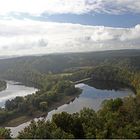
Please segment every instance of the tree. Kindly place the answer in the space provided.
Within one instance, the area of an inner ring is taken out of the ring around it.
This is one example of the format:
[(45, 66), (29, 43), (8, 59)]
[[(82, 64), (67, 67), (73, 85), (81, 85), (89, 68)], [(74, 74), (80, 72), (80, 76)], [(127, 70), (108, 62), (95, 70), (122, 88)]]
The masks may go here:
[(48, 107), (48, 103), (44, 101), (45, 102), (40, 102), (40, 105), (39, 106), (42, 111), (47, 111)]
[(80, 119), (82, 123), (83, 128), (85, 135), (85, 137), (91, 139), (91, 138), (94, 139), (96, 138), (97, 129), (100, 129), (101, 125), (100, 121), (99, 120), (95, 111), (91, 109), (87, 108), (83, 108), (80, 112)]
[(11, 134), (10, 129), (0, 128), (0, 139), (7, 139), (11, 138), (10, 134), (10, 132)]
[(64, 131), (68, 133), (69, 133), (73, 134), (75, 138), (84, 138), (83, 126), (82, 125), (81, 121), (78, 115), (79, 114), (74, 114), (72, 115), (65, 112), (61, 112), (63, 113), (53, 115), (52, 122), (54, 122), (57, 126), (58, 127), (59, 127)]
[(18, 138), (23, 139), (61, 139), (64, 138), (62, 139), (66, 138), (64, 139), (68, 138), (66, 139), (70, 138), (74, 138), (75, 137), (71, 134), (64, 132), (62, 129), (58, 128), (57, 127), (53, 122), (45, 121), (46, 120), (41, 120), (37, 122), (33, 121), (32, 121), (30, 125), (23, 130), (24, 131), (19, 132)]

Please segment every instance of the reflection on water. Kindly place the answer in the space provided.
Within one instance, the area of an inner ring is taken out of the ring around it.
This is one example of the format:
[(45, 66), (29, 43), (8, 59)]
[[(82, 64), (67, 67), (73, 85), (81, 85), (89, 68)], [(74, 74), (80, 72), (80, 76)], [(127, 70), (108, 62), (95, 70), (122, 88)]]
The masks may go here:
[(37, 90), (36, 88), (30, 87), (25, 86), (18, 83), (19, 82), (10, 81), (6, 81), (7, 83), (7, 88), (4, 90), (0, 92), (0, 107), (4, 107), (5, 101), (9, 99), (9, 100), (15, 98), (17, 96), (25, 96), (29, 94), (35, 93)]
[(48, 113), (47, 119), (51, 119), (52, 115), (56, 113), (58, 113), (64, 111), (69, 112), (67, 113), (72, 113), (77, 112), (84, 108), (85, 107), (91, 108), (95, 110), (96, 111), (100, 109), (102, 101), (107, 100), (105, 99), (110, 99), (121, 98), (132, 95), (133, 96), (134, 94), (130, 89), (126, 88), (114, 90), (104, 89), (97, 89), (93, 87), (89, 86), (85, 84), (79, 84), (75, 86), (78, 87), (82, 89), (82, 94), (80, 94), (78, 98), (77, 98), (72, 102), (69, 103), (71, 104), (67, 104), (63, 105), (56, 110), (54, 110)]
[[(58, 113), (65, 111), (69, 113), (72, 113), (80, 111), (83, 107), (88, 107), (93, 109), (97, 111), (99, 109), (100, 109), (102, 101), (106, 100), (107, 99), (122, 98), (128, 96), (134, 96), (134, 94), (131, 89), (126, 88), (122, 88), (121, 86), (121, 89), (117, 88), (117, 90), (114, 86), (115, 90), (110, 90), (112, 89), (112, 85), (110, 89), (108, 88), (109, 87), (105, 88), (105, 84), (102, 84), (104, 88), (100, 89), (95, 88), (85, 84), (77, 84), (76, 87), (78, 87), (83, 90), (79, 97), (75, 98), (76, 99), (68, 104), (65, 104), (59, 107), (55, 110), (50, 111), (47, 116), (46, 119), (46, 120), (51, 119), (52, 115)], [(11, 129), (13, 136), (17, 136), (18, 132), (24, 129), (30, 122), (29, 122), (22, 124), (16, 127), (11, 127)]]
[(99, 80), (93, 81), (95, 80), (91, 80), (89, 81), (84, 83), (86, 84), (97, 89), (106, 90), (113, 90), (117, 91), (123, 89), (127, 88), (125, 87), (127, 86), (121, 83), (109, 81), (108, 82)]

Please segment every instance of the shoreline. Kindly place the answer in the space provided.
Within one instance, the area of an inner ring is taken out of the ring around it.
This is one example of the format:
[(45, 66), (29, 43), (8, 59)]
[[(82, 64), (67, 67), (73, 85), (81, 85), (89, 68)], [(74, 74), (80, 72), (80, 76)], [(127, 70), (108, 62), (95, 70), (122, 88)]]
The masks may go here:
[(12, 119), (7, 120), (7, 122), (4, 122), (2, 125), (2, 127), (16, 127), (22, 124), (30, 121), (36, 118), (45, 117), (47, 117), (48, 113), (53, 110), (55, 110), (59, 107), (65, 104), (69, 104), (69, 103), (74, 101), (76, 97), (77, 97), (82, 93), (82, 89), (79, 88), (79, 91), (75, 94), (71, 96), (65, 96), (62, 100), (55, 102), (53, 102), (46, 112), (38, 111), (38, 110), (34, 112), (35, 113), (31, 116), (30, 116), (26, 114), (17, 114), (17, 116), (16, 116)]
[[(18, 114), (16, 115), (12, 118), (8, 120), (2, 124), (2, 127), (16, 127), (22, 124), (30, 121), (36, 118), (45, 117), (43, 118), (47, 117), (48, 113), (51, 111), (55, 110), (59, 107), (65, 104), (69, 104), (69, 103), (74, 101), (76, 97), (78, 97), (82, 92), (82, 88), (81, 90), (80, 87), (78, 92), (76, 92), (76, 94), (69, 96), (68, 95), (64, 97), (59, 101), (55, 102), (52, 103), (46, 112), (41, 112), (43, 111), (36, 110), (32, 116), (30, 116), (26, 114)], [(130, 88), (134, 93), (135, 95), (135, 92)]]
[(32, 116), (29, 116), (25, 114), (17, 115), (18, 116), (12, 119), (6, 121), (8, 122), (3, 123), (2, 126), (3, 127), (16, 127), (24, 123), (26, 123), (36, 118), (45, 117), (47, 117), (47, 115), (50, 111), (55, 110), (59, 107), (65, 104), (69, 104), (69, 103), (74, 101), (76, 97), (78, 97), (82, 92), (81, 88), (79, 91), (79, 92), (72, 96), (68, 96), (64, 97), (61, 101), (57, 102), (56, 102), (50, 106), (47, 112), (36, 111)]

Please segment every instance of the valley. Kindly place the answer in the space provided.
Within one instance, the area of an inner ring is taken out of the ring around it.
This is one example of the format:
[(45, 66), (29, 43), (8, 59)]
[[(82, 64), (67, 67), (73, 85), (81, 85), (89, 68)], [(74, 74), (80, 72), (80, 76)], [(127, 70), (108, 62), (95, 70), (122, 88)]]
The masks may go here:
[[(16, 96), (5, 102), (5, 108), (0, 109), (0, 126), (11, 128), (13, 135), (18, 136), (18, 134), (13, 132), (18, 129), (24, 131), (24, 127), (18, 128), (23, 125), (23, 126), (30, 127), (28, 121), (32, 120), (32, 119), (41, 117), (46, 118), (47, 115), (53, 118), (55, 112), (59, 112), (59, 113), (64, 111), (72, 114), (78, 112), (85, 107), (96, 110), (97, 114), (104, 109), (104, 105), (101, 107), (103, 100), (110, 99), (115, 102), (115, 98), (118, 98), (122, 102), (129, 98), (133, 99), (139, 96), (140, 86), (139, 82), (140, 78), (139, 69), (139, 65), (138, 50), (136, 54), (131, 49), (131, 53), (129, 50), (123, 52), (126, 56), (121, 59), (121, 61), (117, 60), (122, 56), (118, 54), (117, 55), (118, 51), (111, 52), (111, 56), (106, 57), (109, 52), (101, 52), (101, 54), (105, 54), (106, 60), (105, 61), (103, 55), (96, 56), (96, 59), (91, 59), (94, 58), (94, 52), (91, 56), (87, 53), (83, 54), (69, 54), (69, 56), (82, 57), (82, 59), (76, 60), (78, 58), (68, 57), (67, 64), (63, 65), (59, 64), (59, 69), (56, 63), (56, 71), (52, 72), (51, 66), (55, 70), (53, 64), (50, 63), (50, 66), (46, 64), (38, 68), (38, 66), (46, 61), (48, 61), (47, 57), (50, 59), (55, 56), (45, 56), (37, 57), (38, 61), (42, 60), (33, 69), (34, 61), (32, 63), (32, 57), (23, 57), (16, 59), (16, 58), (0, 60), (0, 64), (1, 78), (8, 80), (14, 80), (23, 84), (28, 87), (32, 86), (39, 89), (27, 95), (29, 93), (24, 94), (20, 91), (16, 98)], [(74, 84), (80, 84), (83, 82), (88, 85), (83, 85), (83, 88)], [(69, 62), (74, 66), (71, 70), (68, 65), (68, 64)], [(64, 57), (60, 53), (55, 61), (59, 58)], [(87, 87), (86, 95), (88, 96), (84, 96), (83, 91), (84, 93)], [(135, 64), (131, 64), (134, 58), (135, 60)], [(77, 61), (77, 65), (71, 63)], [(77, 107), (81, 107), (74, 110), (74, 106)], [(9, 62), (13, 63), (10, 67)], [(28, 126), (23, 124), (27, 122)], [(15, 84), (14, 86), (19, 86)], [(92, 89), (90, 92), (90, 88)], [(10, 126), (14, 126), (13, 128)]]

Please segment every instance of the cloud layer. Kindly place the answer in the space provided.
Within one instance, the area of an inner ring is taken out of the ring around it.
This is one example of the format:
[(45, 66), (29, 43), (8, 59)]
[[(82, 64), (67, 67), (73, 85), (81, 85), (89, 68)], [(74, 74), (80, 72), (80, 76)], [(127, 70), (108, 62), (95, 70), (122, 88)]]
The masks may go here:
[(0, 0), (0, 15), (6, 16), (5, 15), (9, 16), (13, 14), (14, 13), (18, 14), (22, 13), (26, 13), (31, 15), (35, 15), (38, 16), (45, 13), (50, 14), (65, 14), (69, 13), (74, 14), (82, 14), (91, 12), (96, 13), (100, 13), (117, 14), (121, 14), (130, 12), (133, 13), (140, 13), (140, 0)]
[(35, 21), (24, 20), (24, 21), (15, 20), (11, 20), (10, 22), (6, 20), (2, 20), (0, 23), (0, 55), (16, 55), (39, 54), (45, 53), (66, 52), (76, 52), (104, 50), (113, 49), (127, 49), (140, 48), (140, 25), (138, 25), (132, 28), (115, 28), (100, 26), (87, 26), (78, 24), (62, 23), (43, 22)]

